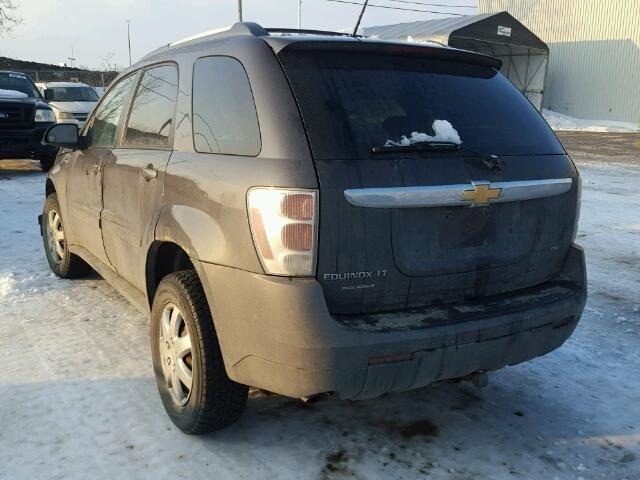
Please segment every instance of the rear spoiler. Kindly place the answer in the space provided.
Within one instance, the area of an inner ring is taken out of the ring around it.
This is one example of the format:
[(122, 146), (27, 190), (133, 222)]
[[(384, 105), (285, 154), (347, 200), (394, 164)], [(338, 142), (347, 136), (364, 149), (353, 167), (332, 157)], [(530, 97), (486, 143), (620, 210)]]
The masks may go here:
[(272, 45), (278, 55), (284, 51), (335, 51), (365, 53), (372, 53), (403, 56), (410, 56), (434, 58), (490, 67), (499, 70), (502, 65), (502, 61), (494, 57), (470, 51), (453, 48), (445, 46), (422, 44), (376, 41), (350, 38), (332, 40), (320, 39), (296, 41), (283, 45), (278, 45), (279, 49)]

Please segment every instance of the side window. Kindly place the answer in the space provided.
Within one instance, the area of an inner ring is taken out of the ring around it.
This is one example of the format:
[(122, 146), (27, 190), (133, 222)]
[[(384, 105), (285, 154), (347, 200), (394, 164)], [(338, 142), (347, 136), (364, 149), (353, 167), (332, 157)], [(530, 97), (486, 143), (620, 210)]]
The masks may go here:
[(247, 75), (239, 60), (227, 57), (205, 57), (197, 60), (194, 67), (193, 86), (193, 134), (195, 151), (205, 153), (217, 153), (252, 156), (258, 155), (261, 149), (261, 140), (255, 104)]
[(123, 145), (128, 147), (147, 148), (170, 148), (173, 129), (178, 87), (178, 73), (176, 65), (165, 65), (145, 70), (133, 100), (123, 140)]
[(130, 91), (133, 85), (134, 75), (122, 79), (108, 92), (98, 108), (94, 117), (92, 128), (93, 139), (92, 144), (98, 147), (113, 147), (120, 117), (122, 113), (124, 105), (127, 100)]

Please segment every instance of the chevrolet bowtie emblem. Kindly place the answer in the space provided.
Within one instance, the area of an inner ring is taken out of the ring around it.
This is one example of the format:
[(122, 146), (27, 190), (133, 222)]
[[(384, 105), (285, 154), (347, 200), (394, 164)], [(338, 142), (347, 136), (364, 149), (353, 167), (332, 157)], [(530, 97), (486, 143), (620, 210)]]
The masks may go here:
[(502, 188), (492, 188), (488, 182), (472, 182), (473, 188), (464, 191), (462, 196), (463, 200), (471, 202), (470, 205), (471, 207), (488, 205), (493, 200), (499, 199), (502, 193)]

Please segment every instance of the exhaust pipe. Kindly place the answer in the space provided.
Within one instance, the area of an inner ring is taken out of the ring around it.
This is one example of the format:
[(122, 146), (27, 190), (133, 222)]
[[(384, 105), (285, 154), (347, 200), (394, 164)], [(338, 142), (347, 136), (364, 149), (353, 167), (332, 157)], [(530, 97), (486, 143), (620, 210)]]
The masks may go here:
[(485, 388), (488, 384), (488, 373), (484, 371), (479, 372), (475, 372), (471, 374), (467, 377), (467, 380), (474, 385), (479, 388)]

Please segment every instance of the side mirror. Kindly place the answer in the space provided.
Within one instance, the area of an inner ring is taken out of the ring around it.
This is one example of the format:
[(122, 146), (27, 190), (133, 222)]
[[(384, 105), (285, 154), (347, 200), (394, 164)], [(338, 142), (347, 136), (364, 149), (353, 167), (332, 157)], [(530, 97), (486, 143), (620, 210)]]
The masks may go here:
[(44, 92), (44, 99), (48, 102), (52, 101), (54, 96), (54, 94), (53, 90), (49, 89), (45, 89)]
[(86, 148), (87, 141), (85, 137), (80, 137), (77, 124), (54, 124), (47, 129), (44, 136), (44, 141), (45, 143), (65, 148), (80, 149)]

